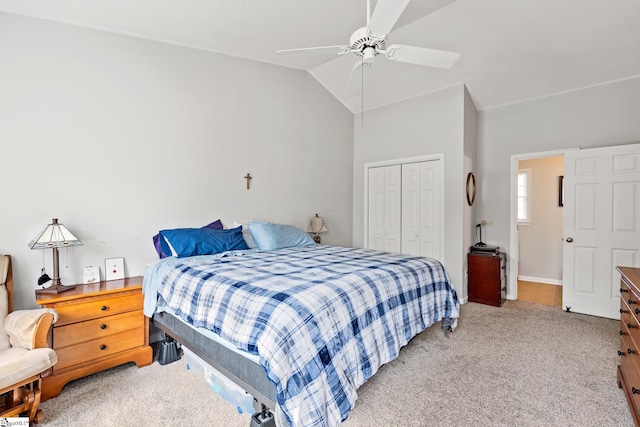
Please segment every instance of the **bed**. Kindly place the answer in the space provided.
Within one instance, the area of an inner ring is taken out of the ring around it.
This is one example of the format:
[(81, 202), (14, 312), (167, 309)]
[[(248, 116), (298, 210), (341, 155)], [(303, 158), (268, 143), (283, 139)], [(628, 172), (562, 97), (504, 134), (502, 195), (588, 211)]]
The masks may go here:
[(434, 259), (399, 255), (362, 249), (314, 244), (269, 250), (251, 249), (234, 250), (216, 254), (166, 258), (147, 268), (144, 280), (145, 312), (159, 327), (244, 389), (258, 401), (277, 414), (278, 425), (305, 426), (334, 426), (346, 419), (357, 398), (357, 389), (378, 371), (380, 366), (395, 359), (410, 339), (438, 321), (445, 332), (456, 329), (459, 312), (459, 301), (443, 266)]

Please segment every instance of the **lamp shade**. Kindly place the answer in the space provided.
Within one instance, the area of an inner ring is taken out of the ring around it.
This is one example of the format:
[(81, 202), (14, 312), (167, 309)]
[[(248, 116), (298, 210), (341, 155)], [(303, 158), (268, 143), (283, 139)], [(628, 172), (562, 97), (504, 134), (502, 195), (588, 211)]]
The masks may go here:
[(316, 214), (315, 213), (315, 217), (313, 217), (311, 221), (308, 229), (307, 232), (313, 233), (317, 234), (323, 232), (327, 232), (328, 230), (324, 223), (324, 220)]
[(40, 249), (57, 248), (83, 245), (83, 243), (77, 238), (62, 224), (58, 223), (58, 219), (54, 218), (51, 224), (47, 225), (44, 230), (37, 235), (28, 245), (30, 249)]

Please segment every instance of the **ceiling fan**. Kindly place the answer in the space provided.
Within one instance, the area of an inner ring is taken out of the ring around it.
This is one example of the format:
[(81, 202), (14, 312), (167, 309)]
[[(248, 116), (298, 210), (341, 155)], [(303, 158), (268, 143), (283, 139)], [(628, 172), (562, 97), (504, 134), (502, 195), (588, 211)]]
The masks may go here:
[(361, 58), (355, 65), (351, 73), (346, 93), (348, 97), (356, 96), (361, 93), (363, 73), (358, 71), (371, 66), (377, 56), (382, 54), (390, 60), (446, 69), (451, 68), (460, 56), (460, 53), (396, 44), (388, 45), (387, 36), (408, 4), (411, 0), (378, 0), (375, 10), (370, 15), (370, 0), (367, 0), (367, 26), (358, 29), (351, 35), (349, 45), (327, 46), (293, 49), (277, 50), (277, 54), (304, 57), (321, 54), (335, 54), (339, 56), (349, 53)]

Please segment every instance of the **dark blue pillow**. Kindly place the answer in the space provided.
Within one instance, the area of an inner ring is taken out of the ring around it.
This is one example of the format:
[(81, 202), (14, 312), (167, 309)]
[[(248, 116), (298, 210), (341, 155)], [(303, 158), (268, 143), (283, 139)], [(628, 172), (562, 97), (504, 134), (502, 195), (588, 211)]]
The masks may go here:
[[(171, 251), (169, 247), (164, 238), (160, 239), (160, 235), (159, 233), (153, 236), (153, 241), (155, 249), (160, 259), (168, 257), (172, 255)], [(222, 223), (219, 219), (209, 224), (204, 226), (203, 228), (208, 228), (222, 230), (224, 225)]]
[(209, 255), (234, 250), (249, 249), (242, 235), (242, 226), (237, 228), (225, 230), (220, 230), (208, 228), (187, 228), (167, 230), (160, 231), (160, 237), (166, 239), (178, 258), (200, 255)]

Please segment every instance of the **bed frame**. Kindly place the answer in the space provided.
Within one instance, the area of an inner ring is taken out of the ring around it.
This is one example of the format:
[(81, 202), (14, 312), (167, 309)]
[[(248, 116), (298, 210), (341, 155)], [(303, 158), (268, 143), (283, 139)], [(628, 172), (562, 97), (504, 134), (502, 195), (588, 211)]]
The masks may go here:
[(265, 370), (259, 363), (243, 357), (227, 347), (197, 332), (197, 330), (187, 325), (168, 312), (154, 313), (153, 320), (154, 324), (168, 335), (190, 350), (221, 373), (241, 387), (254, 398), (254, 408), (263, 414), (266, 408), (275, 414), (276, 403), (275, 388), (272, 382), (267, 378)]

